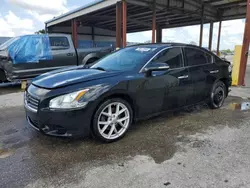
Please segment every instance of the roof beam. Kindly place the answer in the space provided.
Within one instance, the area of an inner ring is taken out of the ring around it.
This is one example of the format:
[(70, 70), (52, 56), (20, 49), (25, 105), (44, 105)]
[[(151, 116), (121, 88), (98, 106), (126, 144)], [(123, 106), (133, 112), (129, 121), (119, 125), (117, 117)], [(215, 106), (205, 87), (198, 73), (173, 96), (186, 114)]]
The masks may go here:
[(246, 7), (236, 7), (233, 9), (223, 9), (222, 18), (223, 20), (223, 17), (227, 17), (235, 15), (235, 16), (243, 14), (246, 14)]
[[(194, 4), (195, 2), (188, 0), (190, 1), (185, 0), (184, 8), (181, 6), (183, 6), (183, 2), (182, 1), (170, 0), (169, 2), (170, 4), (164, 4), (156, 3), (156, 8), (157, 10), (166, 11), (173, 13), (189, 15), (189, 16), (196, 15), (200, 16), (201, 12), (201, 8), (199, 8), (200, 4), (198, 3), (196, 3), (195, 10), (191, 10), (191, 7), (194, 7)], [(206, 10), (204, 13), (204, 18), (210, 20), (217, 20), (217, 11), (211, 8), (209, 12), (206, 8)], [(136, 4), (140, 6), (144, 6), (149, 7), (152, 9), (152, 1), (151, 3), (147, 1), (143, 0), (137, 1), (139, 0), (127, 0), (129, 3)], [(170, 2), (173, 1), (175, 2), (175, 6), (171, 6), (172, 3)], [(178, 3), (180, 4), (177, 4)]]
[(204, 1), (205, 4), (210, 4), (219, 2), (223, 2), (225, 0), (210, 0), (208, 1)]
[[(104, 15), (100, 16), (88, 16), (88, 19), (92, 19), (103, 20), (109, 20), (105, 23), (110, 22), (114, 22), (116, 20), (116, 16), (107, 16)], [(132, 23), (134, 23), (139, 25), (148, 26), (146, 27), (151, 27), (151, 24), (150, 23), (135, 19), (136, 18), (132, 18), (129, 16), (127, 16), (127, 20)]]
[(218, 7), (216, 8), (225, 9), (231, 7), (233, 7), (241, 4), (242, 6), (246, 6), (247, 4), (246, 0), (239, 0), (241, 1), (233, 2), (221, 5), (216, 5), (218, 6), (214, 5), (214, 6)]

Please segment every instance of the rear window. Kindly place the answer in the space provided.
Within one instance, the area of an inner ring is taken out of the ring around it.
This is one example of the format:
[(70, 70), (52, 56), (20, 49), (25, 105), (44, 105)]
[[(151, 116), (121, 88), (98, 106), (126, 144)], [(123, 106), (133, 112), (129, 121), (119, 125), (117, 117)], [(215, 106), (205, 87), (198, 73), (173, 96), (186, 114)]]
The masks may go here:
[(70, 47), (69, 42), (67, 37), (49, 37), (50, 41), (50, 45), (52, 49), (63, 49), (61, 48), (65, 49), (68, 49)]

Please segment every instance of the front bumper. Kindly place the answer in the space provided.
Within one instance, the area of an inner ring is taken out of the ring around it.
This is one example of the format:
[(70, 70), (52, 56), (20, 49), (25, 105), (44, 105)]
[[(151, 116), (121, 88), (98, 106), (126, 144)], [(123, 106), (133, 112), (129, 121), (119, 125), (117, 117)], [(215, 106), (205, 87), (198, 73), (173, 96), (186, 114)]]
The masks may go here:
[(89, 135), (90, 133), (91, 122), (92, 114), (91, 107), (86, 107), (83, 109), (72, 110), (66, 111), (52, 111), (48, 109), (42, 109), (35, 112), (31, 110), (25, 106), (26, 113), (26, 117), (28, 122), (31, 127), (47, 135), (53, 136), (68, 137), (84, 137)]

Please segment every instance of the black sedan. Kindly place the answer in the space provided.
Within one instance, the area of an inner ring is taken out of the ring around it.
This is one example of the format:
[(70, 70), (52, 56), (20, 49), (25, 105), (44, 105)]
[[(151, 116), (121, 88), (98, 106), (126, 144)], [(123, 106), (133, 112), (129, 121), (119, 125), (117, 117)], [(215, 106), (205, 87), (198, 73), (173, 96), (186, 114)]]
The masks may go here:
[(34, 128), (47, 135), (60, 136), (83, 136), (92, 135), (101, 141), (110, 142), (117, 140), (123, 137), (133, 122), (140, 119), (156, 115), (162, 112), (176, 109), (198, 103), (203, 101), (208, 103), (210, 107), (214, 109), (219, 108), (223, 105), (224, 100), (227, 96), (231, 82), (229, 63), (221, 59), (209, 51), (196, 46), (183, 44), (174, 44), (147, 44), (128, 47), (115, 52), (101, 59), (94, 65), (88, 69), (79, 66), (58, 70), (44, 74), (36, 78), (28, 88), (25, 93), (25, 106), (28, 123)]

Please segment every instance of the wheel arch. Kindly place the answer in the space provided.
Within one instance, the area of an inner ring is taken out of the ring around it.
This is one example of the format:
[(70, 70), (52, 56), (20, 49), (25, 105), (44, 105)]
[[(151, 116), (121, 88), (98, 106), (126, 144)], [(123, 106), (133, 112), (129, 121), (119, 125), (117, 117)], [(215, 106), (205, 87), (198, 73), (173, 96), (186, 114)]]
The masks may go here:
[(87, 55), (83, 58), (81, 64), (82, 62), (82, 66), (83, 65), (87, 64), (90, 59), (100, 59), (100, 55), (97, 53), (91, 53)]

